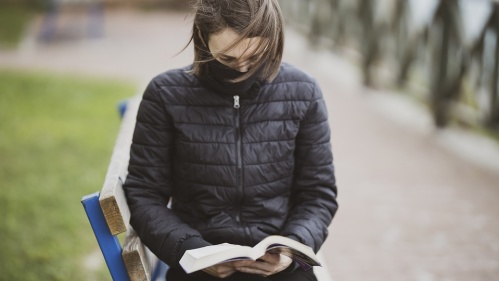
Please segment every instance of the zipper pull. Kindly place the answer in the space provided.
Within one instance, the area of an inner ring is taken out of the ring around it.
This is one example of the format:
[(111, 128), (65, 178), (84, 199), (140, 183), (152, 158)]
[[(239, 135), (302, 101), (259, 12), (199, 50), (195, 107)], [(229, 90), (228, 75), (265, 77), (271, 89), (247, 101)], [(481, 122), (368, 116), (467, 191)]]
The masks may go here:
[(234, 108), (240, 108), (239, 96), (237, 95), (235, 95), (234, 98)]

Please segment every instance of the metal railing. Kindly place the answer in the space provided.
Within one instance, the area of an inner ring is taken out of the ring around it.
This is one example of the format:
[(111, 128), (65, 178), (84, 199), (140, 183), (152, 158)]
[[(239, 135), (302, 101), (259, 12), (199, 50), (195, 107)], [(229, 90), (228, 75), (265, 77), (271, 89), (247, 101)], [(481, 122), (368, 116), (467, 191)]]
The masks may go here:
[[(309, 40), (315, 45), (322, 43), (335, 52), (347, 48), (356, 50), (362, 70), (364, 84), (369, 87), (399, 87), (422, 98), (431, 109), (436, 127), (443, 127), (455, 121), (468, 125), (490, 128), (497, 132), (499, 125), (499, 0), (314, 0), (282, 0), (281, 4), (287, 23), (306, 34)], [(390, 72), (389, 80), (379, 74)]]

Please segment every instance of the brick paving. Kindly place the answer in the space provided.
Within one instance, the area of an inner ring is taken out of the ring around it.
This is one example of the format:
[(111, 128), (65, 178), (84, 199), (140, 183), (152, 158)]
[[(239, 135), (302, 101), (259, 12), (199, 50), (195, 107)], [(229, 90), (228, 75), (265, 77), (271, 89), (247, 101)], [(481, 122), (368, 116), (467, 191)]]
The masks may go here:
[[(362, 87), (357, 69), (337, 55), (312, 52), (296, 34), (289, 32), (285, 59), (313, 74), (319, 80), (328, 103), (332, 130), (332, 139), (338, 180), (340, 209), (330, 229), (330, 236), (322, 249), (330, 274), (335, 281), (383, 280), (422, 281), (499, 281), (499, 168), (498, 145), (493, 143), (487, 146), (471, 141), (466, 144), (472, 151), (465, 156), (451, 149), (454, 140), (445, 137), (447, 131), (433, 131), (427, 116), (413, 104), (399, 103), (396, 107), (402, 115), (385, 106), (388, 101), (401, 100), (400, 96), (367, 90)], [(78, 35), (70, 40), (59, 39), (56, 43), (40, 44), (33, 39), (39, 20), (34, 23), (21, 47), (13, 52), (0, 51), (0, 67), (43, 70), (59, 73), (71, 73), (127, 79), (136, 82), (140, 91), (151, 77), (164, 70), (189, 64), (192, 56), (191, 48), (175, 57), (188, 40), (192, 19), (180, 13), (156, 12), (140, 13), (128, 10), (115, 10), (107, 13), (105, 19), (105, 37), (98, 39), (88, 39)], [(418, 111), (416, 118), (404, 118), (404, 113), (413, 112), (415, 107)], [(486, 161), (479, 162), (478, 155), (485, 155)], [(66, 17), (67, 24), (76, 24)]]

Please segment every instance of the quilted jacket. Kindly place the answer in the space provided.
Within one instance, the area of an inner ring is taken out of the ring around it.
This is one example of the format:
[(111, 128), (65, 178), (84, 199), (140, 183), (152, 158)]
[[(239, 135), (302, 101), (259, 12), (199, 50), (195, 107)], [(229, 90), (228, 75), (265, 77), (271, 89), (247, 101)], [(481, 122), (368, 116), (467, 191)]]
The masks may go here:
[[(290, 65), (282, 63), (278, 76), (271, 82), (262, 83), (257, 94), (252, 96), (224, 95), (213, 91), (201, 84), (197, 78), (183, 69), (172, 70), (159, 75), (152, 80), (145, 91), (139, 110), (130, 153), (129, 172), (124, 187), (131, 213), (131, 224), (143, 242), (161, 259), (172, 267), (176, 267), (185, 250), (226, 242), (252, 246), (267, 236), (276, 234), (286, 236), (308, 245), (317, 251), (326, 238), (329, 226), (337, 208), (336, 196), (337, 192), (333, 167), (327, 111), (319, 86), (312, 78)], [(166, 207), (171, 198), (171, 208)]]

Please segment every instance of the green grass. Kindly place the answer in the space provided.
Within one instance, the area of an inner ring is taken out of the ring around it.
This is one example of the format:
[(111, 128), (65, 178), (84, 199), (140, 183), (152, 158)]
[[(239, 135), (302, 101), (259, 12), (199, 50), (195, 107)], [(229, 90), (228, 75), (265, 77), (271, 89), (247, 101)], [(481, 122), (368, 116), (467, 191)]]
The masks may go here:
[(12, 4), (0, 3), (0, 48), (11, 48), (16, 47), (21, 40), (24, 33), (29, 23), (33, 18), (36, 11), (35, 7), (29, 7), (26, 5), (18, 5)]
[(111, 280), (104, 265), (93, 271), (84, 267), (85, 257), (99, 249), (80, 202), (82, 196), (101, 189), (120, 122), (116, 108), (118, 101), (135, 93), (135, 86), (115, 81), (107, 81), (82, 78), (53, 76), (42, 74), (29, 74), (12, 71), (0, 70), (0, 148), (0, 213), (2, 217), (0, 224), (0, 280), (10, 281), (51, 280)]

